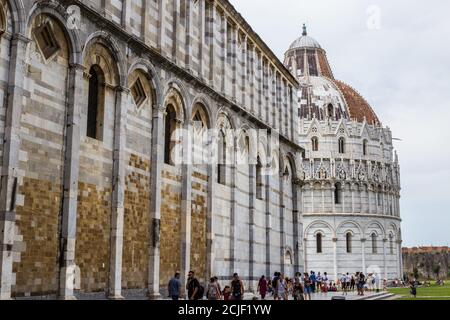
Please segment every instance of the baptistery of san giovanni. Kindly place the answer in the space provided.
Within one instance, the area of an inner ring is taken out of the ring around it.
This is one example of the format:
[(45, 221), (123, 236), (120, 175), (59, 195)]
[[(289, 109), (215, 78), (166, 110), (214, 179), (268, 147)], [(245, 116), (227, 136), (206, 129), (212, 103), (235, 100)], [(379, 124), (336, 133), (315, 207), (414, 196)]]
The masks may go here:
[(333, 277), (337, 274), (360, 271), (377, 274), (382, 278), (393, 279), (402, 277), (400, 211), (400, 172), (397, 154), (394, 150), (391, 130), (383, 125), (370, 105), (357, 91), (347, 84), (335, 78), (324, 50), (317, 41), (309, 36), (304, 25), (302, 36), (294, 41), (285, 55), (285, 65), (298, 79), (300, 86), (298, 93), (298, 115), (300, 120), (299, 143), (305, 150), (299, 171), (302, 185), (300, 193), (300, 209), (302, 213), (303, 231), (304, 263), (305, 269), (327, 272)]
[(400, 275), (400, 237), (398, 163), (393, 154), (390, 130), (383, 128), (369, 105), (350, 87), (334, 79), (322, 48), (306, 34), (291, 46), (284, 65), (227, 0), (39, 0), (0, 0), (0, 174), (0, 299), (42, 297), (69, 299), (97, 296), (114, 299), (135, 296), (158, 298), (166, 295), (167, 281), (179, 270), (184, 283), (188, 271), (192, 269), (203, 284), (213, 275), (227, 283), (234, 272), (238, 272), (250, 292), (261, 275), (279, 271), (291, 276), (296, 272), (312, 269), (329, 273), (362, 270), (376, 265), (390, 279)]

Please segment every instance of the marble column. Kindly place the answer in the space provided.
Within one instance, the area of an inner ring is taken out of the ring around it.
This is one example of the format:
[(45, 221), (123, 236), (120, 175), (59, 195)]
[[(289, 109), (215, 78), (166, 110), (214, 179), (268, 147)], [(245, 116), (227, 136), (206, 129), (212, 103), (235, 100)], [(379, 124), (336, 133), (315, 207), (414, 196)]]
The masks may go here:
[(164, 161), (164, 135), (160, 133), (164, 132), (164, 116), (165, 108), (154, 104), (152, 116), (153, 118), (152, 122), (151, 165), (150, 171), (151, 176), (150, 181), (151, 196), (149, 200), (150, 206), (149, 205), (150, 226), (148, 231), (150, 235), (149, 251), (148, 286), (148, 294), (150, 299), (160, 299), (160, 232), (162, 191), (161, 188), (161, 177)]
[(109, 299), (123, 299), (121, 292), (122, 268), (123, 242), (124, 220), (124, 205), (125, 191), (126, 169), (126, 154), (125, 150), (126, 144), (126, 127), (129, 92), (129, 89), (124, 87), (116, 87), (116, 104), (115, 111), (114, 134), (113, 169), (112, 215), (111, 222), (111, 245), (110, 268), (109, 295)]
[(63, 300), (70, 300), (75, 299), (74, 294), (74, 284), (76, 280), (75, 249), (77, 218), (79, 166), (80, 142), (80, 124), (81, 104), (83, 100), (83, 78), (84, 66), (76, 64), (70, 65), (69, 76), (68, 104), (66, 141), (64, 171), (64, 188), (60, 246), (60, 258), (59, 298)]
[(333, 271), (335, 276), (334, 281), (337, 281), (339, 278), (338, 274), (337, 257), (337, 243), (338, 239), (336, 238), (334, 238), (332, 239), (333, 243)]
[(3, 159), (1, 178), (0, 207), (0, 300), (11, 299), (11, 289), (13, 282), (13, 260), (14, 254), (13, 249), (15, 237), (16, 207), (16, 197), (18, 190), (19, 162), (20, 136), (20, 123), (24, 93), (25, 66), (26, 48), (30, 40), (21, 34), (15, 34), (11, 41), (8, 88), (8, 95), (5, 101), (7, 105), (5, 121)]

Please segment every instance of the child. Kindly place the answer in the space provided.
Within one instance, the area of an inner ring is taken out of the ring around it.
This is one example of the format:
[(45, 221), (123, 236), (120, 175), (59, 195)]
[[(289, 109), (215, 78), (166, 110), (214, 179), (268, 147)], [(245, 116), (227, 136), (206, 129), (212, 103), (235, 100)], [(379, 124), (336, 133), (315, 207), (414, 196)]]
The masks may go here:
[(223, 291), (223, 296), (225, 301), (226, 301), (230, 300), (231, 290), (230, 286), (225, 286), (224, 290)]

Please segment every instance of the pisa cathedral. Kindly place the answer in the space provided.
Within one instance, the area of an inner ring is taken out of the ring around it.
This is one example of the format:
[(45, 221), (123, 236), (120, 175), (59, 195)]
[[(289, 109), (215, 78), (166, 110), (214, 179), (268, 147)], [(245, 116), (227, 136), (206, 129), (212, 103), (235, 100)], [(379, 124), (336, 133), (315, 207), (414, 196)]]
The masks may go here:
[(287, 52), (283, 64), (227, 0), (0, 0), (0, 135), (4, 136), (0, 149), (0, 299), (39, 297), (70, 299), (95, 296), (119, 299), (134, 296), (163, 298), (169, 278), (178, 270), (184, 276), (193, 269), (202, 283), (213, 275), (226, 282), (235, 271), (239, 273), (249, 291), (255, 290), (258, 277), (279, 271), (291, 276), (296, 271), (313, 270), (327, 272), (333, 279), (338, 273), (373, 270), (389, 280), (401, 276), (400, 186), (398, 158), (394, 154), (390, 129), (383, 126), (367, 102), (353, 88), (335, 79), (323, 48), (304, 31)]

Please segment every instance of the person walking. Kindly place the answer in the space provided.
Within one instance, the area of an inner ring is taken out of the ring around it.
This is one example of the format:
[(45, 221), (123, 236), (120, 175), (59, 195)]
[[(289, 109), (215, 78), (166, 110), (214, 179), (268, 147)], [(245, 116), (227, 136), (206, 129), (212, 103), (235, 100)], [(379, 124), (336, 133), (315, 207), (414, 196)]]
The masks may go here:
[(301, 275), (298, 271), (295, 275), (293, 285), (293, 296), (294, 300), (304, 300), (304, 290), (301, 281)]
[(347, 276), (346, 274), (342, 274), (340, 281), (341, 282), (341, 286), (343, 293), (343, 295), (348, 295), (347, 290)]
[(410, 293), (413, 298), (417, 298), (417, 283), (414, 278), (414, 280), (411, 282), (410, 289)]
[(221, 300), (221, 293), (219, 285), (215, 277), (213, 277), (210, 279), (210, 283), (208, 284), (207, 295), (207, 299), (210, 300)]
[(279, 275), (278, 286), (278, 294), (279, 298), (278, 300), (289, 300), (287, 299), (286, 299), (287, 289), (287, 284), (283, 274), (281, 274)]
[(356, 280), (354, 275), (351, 275), (350, 282), (350, 291), (354, 292), (353, 291), (355, 290)]
[(263, 274), (260, 279), (258, 283), (258, 291), (260, 295), (262, 300), (265, 300), (266, 295), (268, 291), (268, 283), (265, 276)]
[(319, 293), (323, 292), (322, 291), (323, 278), (320, 272), (318, 272), (316, 279), (316, 284), (317, 292)]
[(279, 300), (280, 298), (279, 292), (279, 288), (280, 274), (277, 272), (275, 272), (272, 281), (273, 296), (274, 300)]
[(168, 284), (169, 299), (170, 298), (175, 301), (179, 300), (181, 293), (182, 284), (180, 280), (180, 272), (177, 271), (172, 279), (171, 278)]
[(312, 289), (311, 286), (311, 280), (308, 274), (309, 273), (304, 273), (304, 290), (305, 300), (311, 300), (311, 293)]
[(203, 298), (203, 289), (195, 276), (195, 272), (191, 270), (188, 274), (188, 278), (187, 282), (186, 287), (188, 294), (188, 300), (199, 300)]
[(375, 283), (375, 288), (377, 293), (381, 292), (380, 291), (380, 277), (377, 272), (374, 277)]
[(311, 288), (311, 292), (314, 293), (315, 293), (316, 289), (316, 276), (314, 271), (312, 271), (310, 272)]
[(232, 300), (243, 300), (244, 292), (244, 285), (242, 281), (243, 280), (240, 280), (238, 273), (236, 273), (233, 275), (233, 279), (231, 282), (231, 296)]

